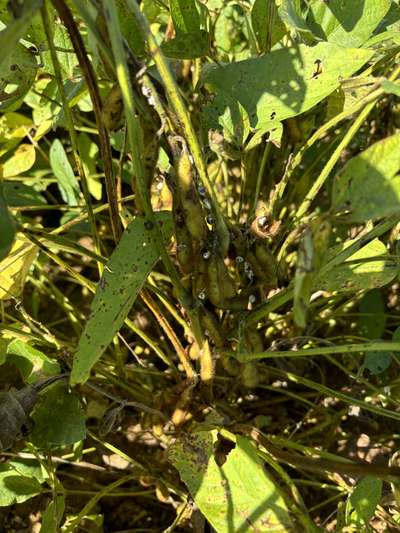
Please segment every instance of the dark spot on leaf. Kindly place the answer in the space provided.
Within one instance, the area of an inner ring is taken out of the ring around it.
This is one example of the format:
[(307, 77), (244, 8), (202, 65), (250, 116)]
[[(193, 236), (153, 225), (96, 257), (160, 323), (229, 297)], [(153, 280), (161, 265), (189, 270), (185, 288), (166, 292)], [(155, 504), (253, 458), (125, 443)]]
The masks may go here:
[(132, 268), (133, 272), (138, 272), (139, 269), (137, 265), (135, 263), (133, 266), (132, 264)]
[(146, 220), (144, 224), (145, 228), (148, 230), (152, 230), (154, 226), (153, 222), (148, 220)]

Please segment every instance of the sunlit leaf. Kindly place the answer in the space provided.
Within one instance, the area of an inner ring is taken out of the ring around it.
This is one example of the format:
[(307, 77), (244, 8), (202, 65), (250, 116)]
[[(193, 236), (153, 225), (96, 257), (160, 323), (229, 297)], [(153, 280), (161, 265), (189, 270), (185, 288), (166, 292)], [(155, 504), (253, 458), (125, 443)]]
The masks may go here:
[[(119, 243), (106, 266), (92, 303), (90, 317), (80, 338), (78, 348), (74, 358), (71, 376), (71, 384), (82, 383), (88, 379), (92, 368), (99, 359), (121, 327), (148, 275), (151, 271), (158, 258), (158, 252), (153, 236), (155, 228), (147, 229), (147, 223), (141, 218), (135, 218), (125, 230)], [(163, 213), (158, 213), (158, 220), (167, 241), (170, 239), (171, 223), (170, 215)]]
[(374, 144), (358, 155), (352, 158), (338, 175), (334, 183), (332, 197), (332, 203), (336, 210), (348, 212), (346, 220), (354, 222), (364, 222), (368, 220), (373, 220), (400, 213), (400, 178), (398, 174), (400, 170), (400, 134), (396, 134)]
[[(314, 285), (314, 290), (341, 291), (349, 291), (368, 290), (381, 287), (389, 283), (398, 275), (400, 267), (398, 261), (389, 255), (385, 245), (378, 239), (374, 239), (352, 255), (341, 264), (317, 276)], [(329, 251), (327, 258), (328, 261), (352, 244), (352, 240), (345, 243), (345, 244), (337, 246)]]
[(390, 8), (391, 0), (330, 0), (327, 2), (324, 0), (311, 0), (307, 18), (307, 24), (316, 36), (324, 40), (347, 47), (354, 47), (361, 46), (372, 34), (375, 29), (382, 20)]
[(20, 11), (15, 18), (10, 18), (10, 13), (6, 4), (2, 2), (0, 14), (0, 20), (8, 26), (0, 32), (0, 78), (3, 78), (3, 70), (6, 65), (18, 64), (18, 61), (10, 61), (10, 57), (15, 59), (19, 56), (21, 48), (17, 41), (25, 35), (32, 20), (42, 4), (42, 0), (32, 0), (28, 2), (18, 2), (18, 7)]
[(35, 147), (31, 144), (21, 144), (12, 154), (10, 158), (6, 160), (2, 167), (3, 178), (8, 178), (19, 175), (27, 171), (34, 165), (36, 158), (36, 154)]
[(347, 503), (346, 512), (347, 524), (355, 524), (359, 527), (366, 526), (374, 515), (376, 508), (380, 501), (382, 490), (382, 480), (372, 476), (367, 476), (360, 480), (351, 494)]
[(24, 238), (23, 234), (18, 234), (12, 247), (9, 253), (0, 263), (0, 300), (5, 300), (11, 298), (16, 298), (20, 296), (23, 290), (27, 274), (37, 254), (37, 248)]
[(21, 503), (41, 493), (42, 491), (41, 485), (47, 477), (44, 473), (40, 465), (37, 461), (28, 459), (15, 459), (15, 460), (0, 464), (0, 507), (7, 507), (17, 503)]
[(211, 432), (198, 432), (184, 435), (172, 445), (169, 451), (169, 459), (179, 472), (182, 479), (187, 486), (194, 500), (202, 513), (218, 533), (229, 533), (235, 531), (271, 531), (278, 533), (294, 531), (287, 507), (278, 487), (266, 473), (253, 445), (246, 438), (237, 436), (235, 448), (229, 452), (222, 466), (218, 465), (213, 454), (215, 435)]
[(40, 351), (19, 339), (15, 339), (8, 344), (7, 349), (7, 361), (18, 367), (26, 384), (34, 383), (40, 379), (60, 373), (60, 366), (57, 361), (48, 357)]
[(210, 92), (215, 94), (214, 101), (203, 109), (203, 119), (206, 128), (221, 129), (221, 118), (229, 107), (233, 116), (239, 102), (249, 115), (251, 127), (264, 132), (274, 128), (283, 120), (303, 113), (314, 106), (339, 87), (341, 78), (346, 78), (358, 70), (371, 56), (372, 52), (359, 49), (346, 49), (330, 43), (320, 43), (312, 48), (302, 44), (296, 47), (275, 50), (263, 56), (221, 66), (208, 66), (204, 73), (203, 83)]
[(3, 48), (1, 56), (2, 58), (0, 69), (0, 111), (10, 107), (17, 102), (22, 99), (29, 89), (34, 81), (37, 69), (37, 62), (33, 52), (21, 44), (16, 44), (10, 51), (8, 55), (4, 55)]

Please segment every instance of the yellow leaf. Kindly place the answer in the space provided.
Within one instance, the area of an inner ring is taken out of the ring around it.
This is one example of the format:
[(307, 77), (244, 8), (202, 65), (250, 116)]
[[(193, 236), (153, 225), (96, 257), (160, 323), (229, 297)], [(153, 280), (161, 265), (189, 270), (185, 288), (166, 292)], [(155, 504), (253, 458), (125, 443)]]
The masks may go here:
[(22, 292), (29, 269), (35, 258), (37, 253), (37, 247), (33, 245), (21, 234), (17, 234), (13, 247), (7, 257), (0, 262), (0, 300), (4, 300), (20, 296)]

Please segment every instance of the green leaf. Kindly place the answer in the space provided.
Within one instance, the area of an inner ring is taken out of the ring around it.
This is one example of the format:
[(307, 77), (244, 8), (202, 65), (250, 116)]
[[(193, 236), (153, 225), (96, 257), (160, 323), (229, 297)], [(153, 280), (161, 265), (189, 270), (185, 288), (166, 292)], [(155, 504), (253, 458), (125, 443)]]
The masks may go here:
[(300, 0), (282, 0), (278, 10), (279, 15), (281, 19), (286, 25), (290, 29), (300, 34), (309, 41), (314, 41), (315, 37), (308, 26), (306, 21), (303, 16), (301, 9)]
[[(78, 348), (74, 358), (71, 376), (71, 385), (85, 382), (89, 377), (91, 369), (99, 359), (123, 324), (134, 302), (146, 279), (158, 259), (158, 252), (153, 235), (156, 228), (146, 229), (147, 223), (141, 218), (137, 217), (129, 224), (106, 266), (91, 306), (91, 315), (80, 338)], [(170, 214), (161, 212), (157, 214), (165, 239), (169, 240), (172, 229)]]
[[(37, 247), (33, 245), (21, 234), (17, 234), (14, 242), (8, 254), (0, 263), (0, 300), (4, 300), (12, 298), (16, 298), (20, 296), (23, 290), (26, 278), (30, 268), (37, 255)], [(1, 213), (0, 215), (0, 224), (1, 222)], [(1, 239), (2, 233), (0, 234)]]
[(387, 370), (390, 366), (392, 361), (392, 356), (390, 352), (376, 351), (368, 352), (365, 356), (363, 364), (363, 368), (364, 368), (370, 371), (372, 375), (378, 375), (382, 373)]
[(40, 379), (60, 373), (60, 366), (57, 361), (49, 358), (45, 354), (26, 343), (21, 340), (15, 339), (7, 346), (8, 361), (16, 366), (20, 371), (25, 382), (30, 384), (35, 382)]
[(47, 204), (46, 200), (43, 195), (38, 192), (31, 186), (25, 184), (18, 181), (11, 182), (5, 182), (3, 185), (3, 190), (5, 199), (7, 203), (10, 207), (29, 206), (38, 206)]
[[(14, 222), (8, 210), (8, 208), (4, 198), (2, 183), (0, 181), (0, 229), (1, 227), (0, 236), (0, 261), (6, 258), (11, 249), (15, 236), (15, 227)], [(0, 292), (1, 290), (1, 267), (2, 263), (0, 263)]]
[[(322, 270), (315, 280), (314, 290), (341, 291), (349, 291), (368, 290), (381, 287), (389, 283), (398, 275), (399, 269), (397, 261), (388, 254), (386, 247), (379, 239), (374, 239), (352, 255), (341, 264), (327, 271)], [(349, 241), (344, 244), (334, 247), (327, 256), (327, 262), (353, 243)]]
[[(243, 59), (250, 55), (248, 43), (249, 37), (246, 22), (246, 14), (240, 5), (232, 3), (222, 7), (215, 7), (218, 13), (218, 16), (215, 23), (214, 34), (215, 46), (224, 61), (228, 58)], [(213, 8), (210, 5), (210, 10)]]
[(400, 85), (389, 80), (383, 80), (381, 83), (382, 88), (384, 89), (386, 93), (391, 94), (393, 94), (399, 97), (400, 97)]
[(4, 164), (2, 169), (4, 178), (8, 178), (19, 175), (27, 171), (34, 165), (36, 158), (36, 154), (35, 147), (31, 144), (21, 144), (12, 154), (10, 158), (6, 160)]
[(64, 383), (59, 382), (47, 388), (43, 393), (33, 412), (32, 417), (34, 423), (34, 427), (30, 437), (33, 444), (38, 447), (44, 449), (55, 448), (72, 444), (84, 439), (86, 435), (85, 418), (80, 402), (79, 398), (76, 394), (68, 392), (68, 386)]
[(170, 0), (170, 7), (171, 15), (174, 25), (177, 34), (182, 33), (197, 33), (200, 29), (200, 18), (198, 10), (197, 11), (195, 0)]
[(358, 482), (349, 499), (346, 507), (347, 523), (357, 524), (359, 526), (366, 526), (374, 515), (376, 508), (380, 501), (382, 489), (382, 480), (378, 478), (370, 476), (367, 476)]
[(253, 29), (258, 45), (260, 52), (267, 52), (286, 34), (286, 30), (285, 26), (279, 17), (275, 0), (255, 0), (251, 13), (251, 20)]
[(346, 220), (353, 222), (363, 222), (393, 215), (400, 213), (400, 176), (396, 175), (400, 169), (400, 134), (396, 134), (374, 144), (359, 155), (351, 159), (335, 179), (332, 196), (332, 204), (336, 211), (347, 211)]
[(116, 6), (122, 34), (126, 40), (131, 49), (136, 55), (141, 56), (145, 55), (145, 48), (144, 41), (141, 35), (140, 30), (135, 18), (129, 9), (125, 0), (116, 0)]
[(215, 432), (202, 432), (184, 434), (169, 450), (169, 459), (179, 472), (182, 479), (188, 488), (199, 509), (218, 533), (261, 531), (285, 532), (294, 531), (292, 522), (285, 502), (276, 484), (266, 473), (254, 447), (247, 438), (236, 436), (236, 446), (227, 456), (226, 460), (221, 467), (217, 464), (213, 454), (213, 448), (215, 440)]
[(370, 339), (381, 339), (384, 332), (386, 323), (385, 306), (383, 298), (381, 293), (377, 288), (366, 293), (360, 302), (359, 307), (360, 316), (359, 321), (360, 334), (364, 337)]
[(190, 59), (205, 56), (209, 54), (210, 46), (210, 40), (208, 32), (204, 30), (199, 30), (195, 32), (179, 33), (176, 37), (163, 43), (161, 47), (164, 54), (169, 57), (180, 59)]
[(358, 70), (372, 55), (371, 51), (356, 49), (346, 49), (330, 43), (320, 43), (312, 48), (302, 44), (297, 47), (275, 50), (263, 56), (221, 66), (210, 66), (204, 71), (203, 83), (210, 92), (215, 94), (214, 101), (203, 109), (203, 120), (207, 129), (221, 129), (220, 118), (229, 107), (233, 116), (239, 103), (244, 107), (250, 119), (251, 128), (265, 132), (274, 128), (283, 120), (303, 113), (314, 106), (339, 87), (341, 78), (346, 78)]
[(2, 156), (17, 145), (20, 141), (20, 140), (26, 136), (33, 124), (31, 119), (17, 113), (10, 112), (3, 114), (0, 118), (0, 156)]
[(55, 500), (51, 501), (49, 505), (46, 508), (42, 515), (40, 533), (56, 533), (60, 532), (60, 526), (63, 516), (65, 509), (65, 496), (66, 495), (62, 494), (57, 496)]
[(0, 507), (6, 507), (17, 503), (21, 503), (41, 493), (41, 485), (46, 478), (40, 465), (37, 461), (26, 459), (17, 459), (0, 465)]
[[(42, 3), (42, 0), (32, 0), (28, 2), (19, 2), (18, 6), (22, 11), (17, 18), (12, 20), (8, 19), (4, 20), (4, 14), (8, 13), (7, 7), (5, 5), (1, 11), (1, 21), (8, 23), (7, 27), (0, 32), (0, 48), (1, 52), (0, 59), (0, 77), (1, 79), (4, 66), (8, 64), (10, 57), (15, 57), (15, 50), (19, 48), (21, 45), (17, 44), (20, 38), (24, 36), (36, 12), (40, 7)], [(14, 61), (10, 63), (11, 65)]]
[[(35, 79), (37, 68), (37, 61), (32, 51), (20, 44), (16, 44), (6, 57), (4, 54), (3, 48), (1, 48), (2, 52), (1, 56), (2, 58), (0, 69), (0, 111), (4, 110), (22, 99), (33, 83)], [(0, 47), (1, 45), (1, 37), (0, 39)]]
[(88, 134), (82, 133), (78, 135), (78, 142), (79, 152), (86, 177), (87, 178), (89, 191), (96, 200), (100, 201), (102, 196), (102, 182), (98, 179), (91, 176), (97, 173), (96, 163), (98, 158), (99, 148), (91, 139)]
[(59, 139), (55, 139), (52, 144), (50, 150), (50, 161), (51, 167), (58, 181), (58, 184), (62, 198), (67, 204), (73, 206), (79, 204), (80, 192), (79, 184), (60, 140)]
[(307, 18), (308, 25), (315, 35), (324, 40), (346, 47), (358, 47), (365, 43), (383, 19), (389, 10), (391, 4), (391, 0), (331, 0), (327, 2), (324, 0), (311, 0)]

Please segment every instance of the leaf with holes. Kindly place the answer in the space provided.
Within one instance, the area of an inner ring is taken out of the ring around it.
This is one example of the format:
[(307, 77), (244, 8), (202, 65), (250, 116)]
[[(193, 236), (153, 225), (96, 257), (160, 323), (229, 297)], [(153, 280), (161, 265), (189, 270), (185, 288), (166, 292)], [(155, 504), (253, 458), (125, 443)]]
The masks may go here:
[[(89, 377), (91, 369), (96, 363), (121, 327), (146, 279), (159, 257), (154, 235), (155, 228), (147, 228), (148, 224), (141, 218), (137, 217), (129, 224), (106, 266), (92, 303), (90, 317), (80, 338), (78, 348), (74, 357), (71, 378), (71, 385), (85, 382)], [(170, 214), (161, 212), (157, 214), (158, 223), (162, 230), (166, 243), (171, 238), (172, 226)]]
[(222, 129), (221, 118), (225, 113), (227, 108), (231, 108), (231, 115), (234, 116), (239, 104), (245, 109), (249, 117), (252, 129), (266, 132), (276, 127), (283, 120), (303, 113), (314, 106), (340, 86), (341, 80), (350, 76), (366, 63), (372, 55), (371, 51), (359, 49), (346, 49), (334, 44), (320, 43), (312, 48), (300, 43), (297, 47), (277, 49), (263, 56), (221, 66), (209, 65), (204, 70), (202, 83), (209, 92), (215, 95), (214, 100), (203, 108), (203, 122), (206, 129)]
[[(378, 239), (374, 239), (352, 255), (342, 263), (327, 271), (322, 270), (316, 278), (314, 285), (314, 290), (340, 291), (349, 291), (368, 290), (381, 287), (389, 283), (398, 275), (400, 268), (399, 264), (395, 257), (390, 256), (387, 251), (386, 246)], [(327, 256), (327, 262), (352, 244), (352, 240), (331, 249)]]
[(215, 442), (215, 433), (206, 431), (182, 435), (169, 449), (169, 460), (176, 467), (200, 510), (217, 532), (222, 533), (236, 531), (273, 531), (277, 533), (293, 532), (294, 528), (286, 504), (278, 487), (266, 473), (254, 447), (248, 439), (237, 435), (235, 448), (230, 451), (222, 465), (217, 464), (213, 451)]
[(332, 195), (332, 205), (337, 212), (349, 212), (345, 215), (346, 221), (357, 222), (363, 222), (400, 214), (400, 153), (400, 134), (395, 134), (374, 144), (360, 154), (351, 159), (337, 176), (334, 183)]
[(27, 48), (21, 44), (16, 44), (4, 60), (1, 61), (0, 72), (0, 110), (2, 111), (21, 101), (35, 80), (37, 69), (37, 63), (35, 55)]

